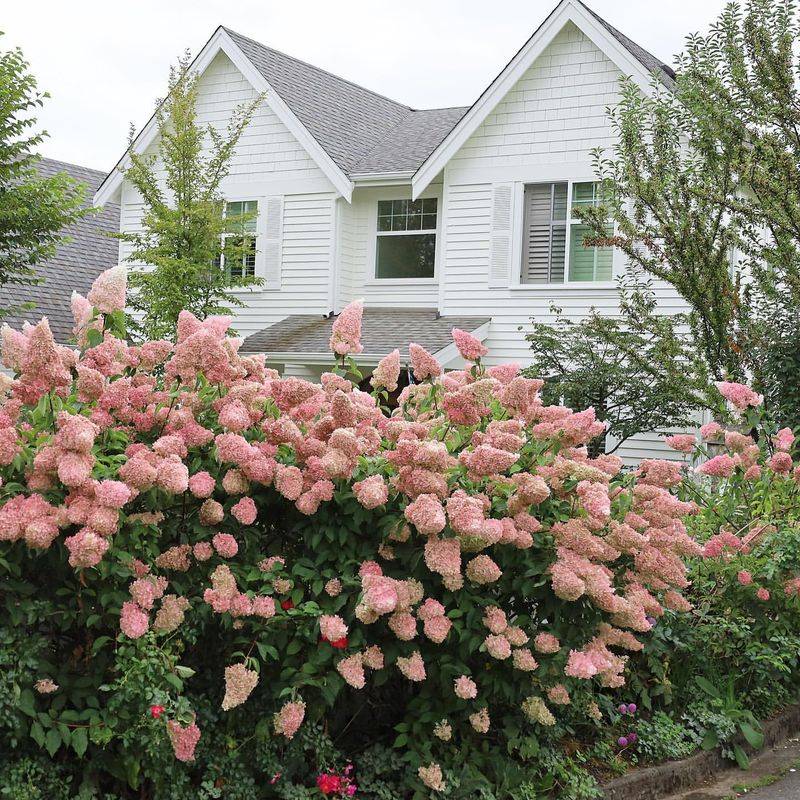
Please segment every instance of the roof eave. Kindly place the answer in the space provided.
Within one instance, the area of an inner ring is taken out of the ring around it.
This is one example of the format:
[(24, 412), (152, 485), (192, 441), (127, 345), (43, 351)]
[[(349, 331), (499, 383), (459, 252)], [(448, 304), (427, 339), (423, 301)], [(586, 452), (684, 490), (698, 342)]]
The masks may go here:
[(403, 170), (401, 171), (394, 171), (367, 173), (351, 173), (350, 178), (356, 187), (385, 186), (405, 184), (410, 184), (415, 170)]

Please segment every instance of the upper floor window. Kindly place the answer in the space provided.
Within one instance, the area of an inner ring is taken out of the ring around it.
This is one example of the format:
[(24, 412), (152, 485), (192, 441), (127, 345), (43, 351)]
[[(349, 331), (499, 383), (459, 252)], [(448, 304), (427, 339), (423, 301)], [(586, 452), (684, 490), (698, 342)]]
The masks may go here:
[(554, 182), (525, 185), (524, 194), (523, 237), (521, 283), (558, 283), (566, 280), (578, 282), (611, 280), (613, 251), (610, 247), (583, 247), (583, 240), (589, 233), (589, 228), (573, 215), (572, 209), (600, 204), (600, 186), (594, 182)]
[(234, 220), (228, 232), (223, 235), (220, 262), (232, 277), (254, 277), (256, 264), (256, 241), (258, 202), (254, 200), (226, 202), (224, 211), (225, 217)]
[(417, 200), (396, 200), (378, 201), (375, 277), (381, 279), (414, 279), (434, 277), (437, 218), (437, 198), (426, 198)]

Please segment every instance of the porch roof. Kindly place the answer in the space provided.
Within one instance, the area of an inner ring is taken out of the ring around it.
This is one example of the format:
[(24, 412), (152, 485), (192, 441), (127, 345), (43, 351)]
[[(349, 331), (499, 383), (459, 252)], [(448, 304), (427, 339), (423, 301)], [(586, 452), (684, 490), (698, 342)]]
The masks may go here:
[[(398, 348), (402, 357), (407, 359), (409, 342), (415, 342), (435, 355), (452, 345), (451, 329), (460, 328), (484, 339), (491, 317), (461, 316), (440, 316), (432, 309), (365, 308), (363, 313), (361, 342), (364, 350), (359, 356), (364, 362), (376, 361)], [(335, 318), (311, 314), (290, 316), (246, 338), (241, 347), (241, 353), (265, 353), (268, 358), (285, 358), (290, 356), (300, 363), (308, 360), (317, 361), (321, 358), (331, 359), (329, 340)]]

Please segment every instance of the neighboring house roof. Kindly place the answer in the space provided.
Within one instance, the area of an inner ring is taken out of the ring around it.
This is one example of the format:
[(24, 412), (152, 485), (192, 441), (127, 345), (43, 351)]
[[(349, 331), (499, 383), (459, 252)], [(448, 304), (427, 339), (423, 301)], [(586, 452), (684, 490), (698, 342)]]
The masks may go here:
[[(666, 65), (627, 37), (577, 0), (562, 0), (500, 75), (472, 106), (422, 110), (414, 109), (265, 45), (223, 26), (218, 29), (194, 61), (193, 68), (202, 71), (216, 52), (223, 51), (247, 74), (257, 90), (269, 89), (279, 98), (276, 112), (305, 145), (337, 188), (349, 199), (353, 176), (365, 178), (396, 173), (419, 173), (465, 119), (472, 112), (554, 18), (572, 11), (571, 18), (589, 18), (628, 54), (628, 61), (644, 74), (657, 73), (670, 88), (674, 82), (674, 72)], [(117, 192), (122, 179), (119, 169), (125, 159), (124, 155), (98, 192), (97, 203), (103, 203)], [(132, 144), (137, 151), (143, 151), (155, 135), (153, 117)]]
[[(70, 304), (73, 290), (85, 295), (99, 273), (118, 263), (118, 242), (107, 234), (119, 232), (119, 205), (109, 203), (97, 213), (88, 215), (64, 230), (69, 239), (61, 244), (52, 258), (35, 266), (35, 273), (42, 281), (35, 285), (8, 284), (0, 288), (0, 309), (32, 301), (35, 305), (34, 309), (6, 316), (3, 320), (16, 329), (25, 321), (35, 323), (46, 315), (57, 343), (66, 343), (72, 336), (73, 321)], [(87, 186), (84, 208), (91, 206), (92, 196), (105, 177), (104, 172), (43, 157), (37, 165), (39, 172), (47, 177), (63, 171)]]
[[(363, 313), (361, 342), (363, 347), (362, 360), (379, 359), (398, 348), (403, 358), (408, 358), (408, 343), (415, 342), (435, 354), (452, 345), (451, 331), (455, 327), (474, 333), (490, 322), (490, 317), (458, 316), (438, 316), (434, 309), (365, 308)], [(241, 347), (242, 353), (265, 353), (271, 359), (296, 354), (299, 360), (307, 361), (310, 354), (332, 359), (329, 342), (335, 317), (310, 315), (291, 315), (267, 328), (246, 338)]]

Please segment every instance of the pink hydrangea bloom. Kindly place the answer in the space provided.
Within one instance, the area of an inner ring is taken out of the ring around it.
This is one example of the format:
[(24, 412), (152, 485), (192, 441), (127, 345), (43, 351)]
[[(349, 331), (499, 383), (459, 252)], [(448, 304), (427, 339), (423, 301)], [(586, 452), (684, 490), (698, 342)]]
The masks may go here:
[(202, 471), (196, 473), (189, 478), (188, 485), (189, 490), (195, 497), (203, 499), (210, 497), (214, 490), (215, 486), (215, 480), (207, 471)]
[(439, 792), (443, 791), (446, 787), (441, 767), (436, 763), (432, 763), (427, 765), (421, 765), (418, 769), (418, 775), (426, 787), (434, 791)]
[(381, 360), (374, 370), (370, 382), (375, 389), (384, 389), (389, 392), (393, 392), (397, 389), (400, 370), (400, 354), (397, 348)]
[(357, 689), (362, 689), (366, 684), (366, 680), (363, 665), (363, 656), (359, 653), (348, 657), (337, 663), (336, 668), (347, 684)]
[(787, 452), (783, 451), (777, 451), (769, 458), (768, 465), (775, 473), (787, 475), (792, 471), (793, 464), (791, 455)]
[(328, 641), (331, 642), (343, 639), (348, 636), (348, 627), (340, 616), (336, 615), (324, 615), (320, 617), (320, 631), (323, 638)]
[(332, 352), (340, 356), (362, 353), (363, 348), (360, 342), (363, 310), (363, 301), (357, 300), (347, 305), (338, 316), (333, 324), (329, 345)]
[(717, 382), (716, 386), (721, 395), (737, 409), (743, 411), (749, 407), (759, 407), (763, 402), (763, 396), (754, 392), (751, 388), (743, 384), (732, 382)]
[(469, 700), (477, 697), (477, 686), (474, 680), (464, 674), (454, 680), (454, 691), (457, 697), (463, 700)]
[(235, 538), (231, 534), (223, 533), (216, 533), (212, 539), (212, 543), (214, 548), (219, 555), (224, 558), (232, 558), (238, 553), (238, 544)]
[(679, 434), (671, 436), (665, 438), (665, 442), (667, 446), (679, 452), (685, 453), (687, 454), (692, 453), (696, 445), (696, 440), (693, 434)]
[(122, 606), (120, 618), (120, 628), (123, 633), (131, 639), (135, 639), (139, 638), (145, 634), (149, 628), (149, 621), (148, 616), (134, 601), (126, 601)]
[(232, 515), (243, 525), (251, 525), (255, 522), (257, 515), (257, 510), (254, 501), (249, 497), (242, 497), (231, 509)]
[(453, 328), (451, 334), (458, 350), (461, 355), (466, 361), (475, 362), (488, 353), (488, 349), (475, 337), (471, 334), (458, 328)]
[(737, 573), (737, 582), (743, 586), (747, 586), (752, 584), (753, 580), (752, 576), (750, 572), (746, 570), (742, 570)]
[(771, 595), (769, 591), (765, 587), (761, 587), (757, 590), (756, 595), (758, 599), (765, 602), (769, 600)]
[(483, 640), (488, 653), (494, 658), (500, 660), (504, 660), (510, 657), (512, 651), (511, 646), (506, 637), (490, 634)]
[(729, 454), (723, 453), (712, 458), (700, 465), (696, 470), (697, 473), (713, 477), (726, 478), (732, 475), (736, 467), (736, 462)]
[(778, 431), (778, 432), (773, 438), (773, 443), (778, 450), (788, 452), (791, 448), (795, 440), (793, 432), (791, 428), (786, 427)]
[(398, 670), (409, 680), (413, 682), (420, 682), (425, 680), (426, 676), (425, 664), (419, 651), (414, 651), (410, 657), (398, 657), (397, 662)]
[(225, 667), (225, 693), (221, 707), (224, 712), (245, 703), (257, 684), (259, 679), (258, 673), (248, 668), (243, 664), (239, 663)]
[(124, 309), (125, 305), (127, 268), (123, 265), (118, 265), (102, 272), (95, 280), (87, 296), (88, 302), (102, 313), (109, 313)]
[(409, 353), (411, 361), (412, 369), (415, 380), (419, 382), (440, 376), (443, 370), (441, 366), (434, 356), (421, 346), (412, 342), (409, 346)]
[(305, 711), (306, 707), (304, 701), (291, 701), (286, 703), (274, 717), (274, 726), (276, 733), (283, 736), (287, 739), (292, 739), (302, 723), (305, 716)]
[(207, 542), (198, 542), (193, 547), (193, 554), (196, 560), (202, 562), (209, 560), (212, 556), (214, 551), (211, 543)]
[(492, 583), (498, 580), (501, 576), (502, 572), (495, 562), (487, 555), (481, 554), (472, 559), (467, 563), (466, 570), (466, 575), (472, 582), (480, 585)]
[(469, 718), (470, 723), (474, 730), (479, 733), (484, 734), (488, 732), (490, 728), (490, 719), (488, 709), (484, 707), (480, 710), (470, 715)]
[(200, 739), (201, 733), (197, 725), (193, 723), (183, 726), (176, 720), (169, 720), (167, 723), (167, 729), (176, 759), (183, 762), (190, 762), (194, 760), (194, 754), (196, 746)]
[(353, 490), (357, 500), (364, 508), (373, 509), (385, 504), (388, 499), (388, 487), (384, 478), (380, 475), (374, 475), (353, 484)]
[(552, 634), (545, 632), (541, 632), (534, 638), (534, 646), (538, 653), (549, 654), (557, 653), (561, 647), (559, 640)]

